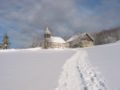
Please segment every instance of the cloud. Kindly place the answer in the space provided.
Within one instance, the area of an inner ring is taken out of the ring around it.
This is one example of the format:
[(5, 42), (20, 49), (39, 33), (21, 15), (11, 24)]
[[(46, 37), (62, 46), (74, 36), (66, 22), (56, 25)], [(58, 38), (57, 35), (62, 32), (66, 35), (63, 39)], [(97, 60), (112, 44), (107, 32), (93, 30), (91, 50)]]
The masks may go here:
[[(120, 16), (119, 10), (120, 6), (120, 1), (118, 0), (71, 0), (10, 0), (12, 1), (6, 0), (2, 0), (0, 4), (0, 20), (4, 21), (6, 23), (2, 24), (4, 23), (0, 21), (0, 24), (7, 29), (13, 46), (11, 47), (25, 47), (29, 46), (32, 42), (32, 38), (36, 35), (40, 36), (38, 37), (40, 38), (46, 26), (50, 27), (50, 28), (54, 35), (58, 35), (62, 36), (71, 35), (75, 33), (76, 32), (89, 32), (98, 31), (103, 29), (107, 29), (118, 26), (120, 25), (120, 20), (119, 16)], [(15, 35), (18, 38), (14, 38)]]

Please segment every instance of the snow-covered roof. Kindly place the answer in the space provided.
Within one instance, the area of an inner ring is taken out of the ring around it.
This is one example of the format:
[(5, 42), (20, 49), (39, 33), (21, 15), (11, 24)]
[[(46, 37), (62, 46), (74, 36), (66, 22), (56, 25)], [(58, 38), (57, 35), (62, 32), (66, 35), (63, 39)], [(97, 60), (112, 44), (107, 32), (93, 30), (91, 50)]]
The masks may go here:
[(66, 41), (69, 42), (70, 42), (78, 38), (79, 36), (80, 35), (75, 35), (71, 37)]
[(54, 36), (56, 37), (52, 36), (51, 35), (50, 42), (62, 43), (66, 43), (64, 39), (60, 37), (58, 37)]
[(68, 39), (67, 42), (70, 42), (79, 38), (81, 39), (86, 37), (84, 36), (89, 36), (89, 39), (90, 37), (92, 41), (94, 39), (87, 33), (81, 33), (76, 35), (75, 35)]

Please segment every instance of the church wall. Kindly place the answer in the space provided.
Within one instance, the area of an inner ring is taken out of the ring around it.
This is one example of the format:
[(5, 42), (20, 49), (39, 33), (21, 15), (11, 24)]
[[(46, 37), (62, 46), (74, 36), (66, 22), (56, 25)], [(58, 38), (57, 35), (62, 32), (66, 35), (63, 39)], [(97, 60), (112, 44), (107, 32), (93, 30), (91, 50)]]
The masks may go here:
[(50, 42), (49, 45), (50, 48), (66, 48), (67, 46), (67, 44), (65, 43), (60, 43)]

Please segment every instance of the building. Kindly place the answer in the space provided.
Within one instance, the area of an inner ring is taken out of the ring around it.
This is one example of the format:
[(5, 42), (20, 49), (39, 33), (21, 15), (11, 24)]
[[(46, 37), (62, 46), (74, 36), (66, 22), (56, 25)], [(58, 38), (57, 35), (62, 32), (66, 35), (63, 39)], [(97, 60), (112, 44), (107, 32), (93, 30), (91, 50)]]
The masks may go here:
[(67, 40), (68, 44), (69, 42), (69, 46), (70, 48), (83, 47), (90, 47), (94, 45), (94, 38), (93, 40), (92, 36), (87, 33), (82, 33), (84, 34), (79, 34), (74, 36)]
[(50, 30), (47, 28), (49, 27), (47, 27), (44, 34), (44, 38), (42, 42), (42, 48), (46, 48), (44, 49), (51, 48), (64, 48), (68, 47), (69, 44), (62, 38), (60, 37), (52, 36)]
[(81, 39), (81, 43), (80, 41), (81, 47), (90, 47), (94, 45), (94, 40), (92, 36), (87, 33), (85, 33)]

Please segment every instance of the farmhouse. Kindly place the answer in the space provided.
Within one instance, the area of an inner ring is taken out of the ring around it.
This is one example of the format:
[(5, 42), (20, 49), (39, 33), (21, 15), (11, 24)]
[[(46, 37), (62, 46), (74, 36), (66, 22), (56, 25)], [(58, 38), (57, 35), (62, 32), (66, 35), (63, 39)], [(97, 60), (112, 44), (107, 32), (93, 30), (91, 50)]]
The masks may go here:
[(66, 41), (70, 44), (69, 45), (70, 48), (83, 47), (90, 47), (94, 45), (94, 40), (91, 35), (90, 35), (87, 33), (83, 33), (81, 34), (80, 32), (80, 34), (73, 36), (69, 39)]
[(47, 28), (49, 27), (47, 27), (44, 34), (44, 38), (42, 42), (42, 48), (65, 48), (69, 47), (69, 45), (63, 38), (55, 36), (52, 36), (50, 30)]

